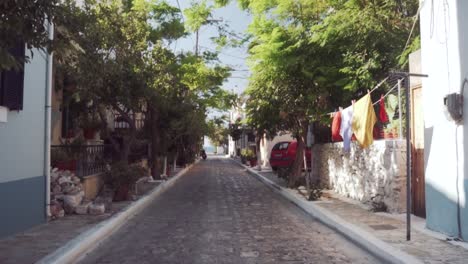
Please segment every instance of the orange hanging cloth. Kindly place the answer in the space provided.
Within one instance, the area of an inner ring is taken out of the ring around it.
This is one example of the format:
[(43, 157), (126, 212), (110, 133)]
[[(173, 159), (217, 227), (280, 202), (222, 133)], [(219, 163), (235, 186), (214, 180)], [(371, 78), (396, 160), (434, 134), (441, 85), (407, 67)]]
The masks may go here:
[(373, 129), (375, 124), (377, 120), (369, 92), (368, 94), (359, 100), (354, 104), (353, 110), (352, 129), (355, 135), (357, 140), (363, 149), (369, 146), (373, 143)]
[(332, 137), (332, 141), (335, 142), (339, 142), (344, 140), (340, 134), (341, 118), (341, 112), (339, 111), (337, 112), (335, 112), (333, 118), (331, 127)]

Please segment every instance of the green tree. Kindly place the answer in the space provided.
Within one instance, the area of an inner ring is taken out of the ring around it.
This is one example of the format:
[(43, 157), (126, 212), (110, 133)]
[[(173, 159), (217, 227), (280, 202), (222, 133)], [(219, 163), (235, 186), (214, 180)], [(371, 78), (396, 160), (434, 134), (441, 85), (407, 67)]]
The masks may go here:
[(216, 117), (208, 121), (208, 128), (207, 135), (212, 143), (213, 143), (216, 150), (219, 146), (223, 147), (225, 153), (227, 153), (228, 140), (229, 130), (227, 126), (227, 116), (223, 115), (224, 116)]
[[(308, 124), (312, 121), (319, 121), (323, 114), (343, 104), (349, 104), (349, 99), (363, 94), (387, 74), (390, 69), (398, 66), (398, 57), (404, 46), (417, 6), (417, 1), (398, 1), (382, 0), (372, 1), (300, 0), (290, 1), (268, 0), (240, 0), (240, 6), (253, 14), (253, 21), (248, 29), (252, 37), (249, 49), (252, 74), (249, 91), (253, 99), (249, 108), (258, 110), (249, 112), (251, 123), (256, 127), (262, 127), (264, 122), (269, 126), (292, 132), (298, 143), (297, 155), (291, 171), (289, 186), (294, 186), (300, 176)], [(280, 113), (271, 120), (271, 116), (263, 116), (256, 112), (261, 109), (267, 112), (271, 108)]]
[[(24, 61), (18, 61), (18, 58), (14, 58), (10, 52), (11, 49), (20, 43), (25, 43), (29, 49), (34, 48), (45, 49), (50, 47), (51, 42), (48, 37), (48, 23), (54, 19), (54, 17), (60, 15), (59, 0), (2, 0), (0, 3), (0, 70), (6, 70), (21, 65)], [(32, 57), (27, 56), (26, 62)]]

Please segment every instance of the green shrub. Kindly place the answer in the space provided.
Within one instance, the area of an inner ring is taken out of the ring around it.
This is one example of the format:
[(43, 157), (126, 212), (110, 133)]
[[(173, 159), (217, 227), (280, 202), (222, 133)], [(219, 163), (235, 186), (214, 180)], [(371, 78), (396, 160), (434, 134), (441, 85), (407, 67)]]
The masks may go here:
[(135, 185), (136, 181), (140, 178), (147, 175), (147, 171), (139, 165), (133, 164), (129, 165), (125, 162), (118, 162), (111, 165), (111, 169), (106, 173), (107, 179), (108, 184), (112, 186), (115, 190), (122, 186), (127, 186), (131, 188)]

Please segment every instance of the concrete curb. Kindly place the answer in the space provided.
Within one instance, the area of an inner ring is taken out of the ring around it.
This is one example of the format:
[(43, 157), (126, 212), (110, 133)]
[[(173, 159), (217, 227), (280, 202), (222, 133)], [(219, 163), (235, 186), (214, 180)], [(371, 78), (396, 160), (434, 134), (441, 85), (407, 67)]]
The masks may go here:
[(299, 207), (307, 213), (321, 222), (330, 228), (336, 231), (354, 243), (370, 253), (379, 259), (387, 263), (393, 263), (398, 264), (407, 263), (416, 264), (423, 263), (422, 261), (402, 251), (397, 249), (377, 238), (367, 231), (355, 225), (349, 223), (333, 213), (310, 202), (304, 200), (296, 196), (282, 187), (263, 176), (258, 172), (240, 163), (236, 160), (232, 159), (260, 181)]
[(132, 203), (119, 212), (88, 230), (82, 233), (55, 251), (46, 256), (37, 262), (37, 264), (47, 264), (76, 263), (90, 252), (99, 246), (102, 242), (113, 234), (129, 220), (144, 209), (157, 197), (172, 186), (190, 169), (199, 161), (196, 162), (185, 168), (172, 177), (168, 181), (163, 182), (142, 198)]

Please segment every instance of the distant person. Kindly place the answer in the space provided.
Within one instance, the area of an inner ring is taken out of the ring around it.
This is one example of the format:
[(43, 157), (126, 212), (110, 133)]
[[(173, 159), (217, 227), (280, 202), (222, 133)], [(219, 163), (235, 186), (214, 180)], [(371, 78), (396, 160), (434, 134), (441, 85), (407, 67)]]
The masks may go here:
[(204, 161), (205, 159), (206, 161), (207, 155), (204, 149), (202, 149), (200, 154)]

